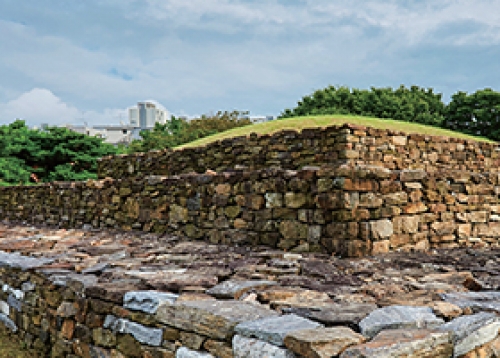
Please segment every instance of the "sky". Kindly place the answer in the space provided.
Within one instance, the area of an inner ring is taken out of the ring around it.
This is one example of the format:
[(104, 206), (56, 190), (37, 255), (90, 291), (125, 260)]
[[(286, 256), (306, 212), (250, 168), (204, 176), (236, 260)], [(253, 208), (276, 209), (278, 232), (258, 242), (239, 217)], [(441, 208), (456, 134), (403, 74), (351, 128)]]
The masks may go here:
[(471, 92), (488, 87), (500, 91), (500, 1), (496, 0), (93, 0), (0, 0), (0, 125), (21, 118), (31, 125), (50, 124), (117, 124), (128, 121), (127, 109), (140, 101), (153, 100), (162, 105), (172, 114), (191, 117), (223, 110), (250, 111), (251, 116), (278, 115), (286, 108), (293, 108), (301, 98), (329, 85), (359, 88), (411, 86), (431, 87), (447, 101), (457, 90)]

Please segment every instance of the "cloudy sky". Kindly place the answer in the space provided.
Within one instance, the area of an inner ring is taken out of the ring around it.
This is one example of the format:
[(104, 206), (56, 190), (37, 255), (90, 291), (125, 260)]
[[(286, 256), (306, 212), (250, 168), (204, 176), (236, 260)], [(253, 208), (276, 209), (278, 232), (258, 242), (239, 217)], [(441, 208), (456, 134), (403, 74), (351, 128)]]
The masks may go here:
[(0, 125), (18, 118), (26, 119), (28, 123), (119, 124), (120, 120), (127, 121), (126, 108), (142, 100), (156, 100), (174, 114), (190, 116), (222, 110), (249, 110), (252, 115), (278, 115), (283, 109), (293, 107), (301, 97), (330, 84), (361, 88), (412, 85), (433, 88), (447, 98), (457, 90), (473, 91), (487, 87), (500, 91), (500, 1), (495, 0), (94, 0), (0, 0)]

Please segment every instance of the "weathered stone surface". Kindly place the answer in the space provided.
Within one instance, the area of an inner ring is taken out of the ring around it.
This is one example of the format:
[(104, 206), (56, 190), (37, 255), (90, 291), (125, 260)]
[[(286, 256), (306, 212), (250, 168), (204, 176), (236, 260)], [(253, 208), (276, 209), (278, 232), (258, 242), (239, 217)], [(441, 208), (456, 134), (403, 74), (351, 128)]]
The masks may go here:
[(405, 358), (409, 357), (416, 358), (448, 358), (452, 356), (453, 350), (452, 338), (450, 332), (441, 332), (425, 330), (408, 330), (390, 330), (381, 332), (371, 341), (367, 343), (349, 348), (341, 354), (340, 358)]
[(47, 258), (37, 258), (22, 256), (18, 253), (7, 253), (0, 250), (0, 267), (8, 266), (7, 267), (19, 268), (23, 270), (27, 270), (32, 269), (46, 265), (52, 263), (55, 259)]
[(63, 302), (57, 309), (56, 313), (58, 316), (66, 318), (75, 316), (78, 312), (77, 308), (73, 303), (69, 302)]
[(124, 334), (129, 334), (131, 335), (140, 342), (152, 346), (160, 346), (162, 341), (162, 337), (163, 333), (161, 329), (147, 327), (137, 323), (125, 319), (119, 318), (109, 315), (107, 315), (104, 324), (104, 328), (110, 329), (116, 332)]
[(275, 345), (282, 346), (284, 345), (284, 339), (286, 335), (294, 331), (308, 329), (312, 329), (322, 327), (322, 325), (296, 315), (291, 314), (275, 317), (268, 317), (253, 321), (242, 322), (235, 327), (235, 332), (242, 336), (259, 339)]
[(378, 221), (372, 221), (371, 223), (371, 227), (372, 237), (375, 239), (385, 239), (390, 237), (393, 233), (393, 223), (389, 220), (380, 220)]
[(206, 293), (214, 296), (218, 298), (227, 298), (238, 299), (246, 292), (253, 289), (261, 289), (266, 287), (271, 286), (277, 285), (277, 282), (273, 281), (255, 280), (244, 281), (228, 280), (206, 291)]
[(140, 311), (151, 314), (155, 313), (161, 303), (165, 302), (174, 303), (179, 296), (175, 294), (155, 291), (134, 291), (130, 292), (127, 292), (124, 297), (123, 306), (128, 309)]
[(164, 303), (160, 305), (155, 315), (159, 321), (171, 326), (181, 329), (190, 330), (202, 335), (217, 339), (225, 339), (231, 336), (236, 325), (241, 322), (259, 319), (264, 317), (277, 316), (276, 312), (244, 302), (236, 301), (217, 301), (208, 300), (204, 301), (189, 301), (173, 304)]
[(463, 314), (463, 310), (458, 306), (447, 302), (440, 301), (437, 301), (433, 302), (429, 305), (437, 316), (444, 318), (448, 320), (461, 316)]
[(390, 306), (375, 310), (371, 313), (359, 323), (362, 334), (369, 337), (373, 337), (382, 330), (391, 329), (396, 329), (405, 328), (409, 329), (416, 328), (434, 328), (439, 326), (445, 322), (433, 314), (432, 310), (428, 307), (396, 306)]
[(264, 358), (262, 357), (271, 358), (295, 358), (296, 356), (290, 351), (286, 349), (275, 346), (266, 342), (251, 338), (243, 337), (238, 335), (234, 335), (232, 342), (234, 355), (234, 358)]
[(459, 317), (439, 327), (439, 330), (444, 331), (449, 331), (453, 332), (453, 340), (455, 344), (454, 349), (454, 357), (459, 357), (495, 339), (498, 335), (500, 328), (500, 318), (496, 315), (492, 313), (483, 312), (473, 315)]
[(350, 329), (345, 327), (333, 327), (331, 328), (322, 328), (289, 332), (284, 341), (286, 347), (291, 351), (307, 358), (329, 358), (338, 355), (344, 351), (347, 347), (365, 342), (365, 339), (362, 335), (356, 333)]
[(284, 312), (291, 313), (328, 325), (345, 325), (353, 327), (357, 326), (360, 321), (377, 309), (377, 305), (368, 303), (350, 303), (338, 304), (332, 303), (317, 307), (299, 307), (283, 308)]
[(213, 355), (219, 358), (232, 358), (234, 357), (233, 352), (233, 350), (230, 344), (230, 342), (224, 342), (207, 339), (203, 344), (203, 348), (207, 351), (211, 353)]
[(446, 293), (441, 295), (444, 301), (449, 302), (458, 306), (463, 309), (464, 308), (470, 308), (476, 310), (482, 310), (500, 312), (500, 292), (490, 291), (492, 292), (470, 292), (450, 293)]
[(425, 178), (427, 175), (425, 171), (423, 170), (402, 170), (400, 174), (400, 180), (403, 182), (407, 182), (418, 181)]
[(189, 349), (185, 347), (180, 347), (176, 352), (175, 358), (215, 358), (214, 356), (208, 353), (204, 352), (200, 352), (192, 350)]
[(13, 332), (17, 332), (18, 329), (17, 326), (14, 321), (13, 321), (6, 315), (4, 313), (0, 313), (0, 321), (2, 324)]

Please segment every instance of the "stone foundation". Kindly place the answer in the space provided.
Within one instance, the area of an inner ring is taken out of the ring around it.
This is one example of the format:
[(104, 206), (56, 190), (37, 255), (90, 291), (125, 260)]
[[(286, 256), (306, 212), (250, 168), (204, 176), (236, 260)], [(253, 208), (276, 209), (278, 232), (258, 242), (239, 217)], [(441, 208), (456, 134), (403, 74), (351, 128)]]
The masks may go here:
[(497, 357), (499, 352), (500, 307), (498, 250), (466, 250), (440, 251), (433, 254), (411, 253), (396, 253), (360, 259), (340, 259), (319, 254), (292, 254), (264, 247), (251, 249), (184, 241), (174, 237), (135, 233), (52, 230), (0, 225), (0, 246), (4, 251), (0, 251), (0, 325), (41, 357), (142, 357), (246, 358), (251, 357), (386, 357), (390, 351), (391, 357)]
[(482, 247), (498, 246), (500, 235), (500, 173), (475, 173), (449, 170), (431, 173), (420, 170), (391, 170), (376, 166), (338, 167), (320, 167), (310, 167), (297, 171), (273, 169), (164, 177), (152, 176), (143, 178), (111, 179), (71, 183), (54, 183), (38, 186), (0, 188), (0, 216), (11, 221), (71, 228), (92, 227), (169, 233), (207, 242), (240, 245), (264, 245), (297, 252), (311, 251), (351, 257), (364, 256), (399, 249), (427, 250), (431, 248)]
[(219, 172), (240, 167), (249, 170), (257, 170), (273, 167), (278, 167), (283, 169), (298, 170), (305, 166), (340, 165), (344, 164), (357, 165), (374, 165), (396, 170), (411, 169), (420, 169), (430, 172), (445, 170), (456, 170), (476, 172), (498, 172), (500, 165), (500, 148), (498, 144), (444, 137), (405, 133), (346, 124), (342, 126), (306, 129), (301, 132), (289, 130), (278, 132), (272, 135), (258, 135), (254, 133), (247, 137), (238, 137), (215, 142), (202, 147), (148, 152), (102, 158), (98, 165), (99, 178), (111, 177), (117, 179), (133, 176), (140, 177), (151, 175), (171, 176), (193, 172), (204, 173), (207, 169)]

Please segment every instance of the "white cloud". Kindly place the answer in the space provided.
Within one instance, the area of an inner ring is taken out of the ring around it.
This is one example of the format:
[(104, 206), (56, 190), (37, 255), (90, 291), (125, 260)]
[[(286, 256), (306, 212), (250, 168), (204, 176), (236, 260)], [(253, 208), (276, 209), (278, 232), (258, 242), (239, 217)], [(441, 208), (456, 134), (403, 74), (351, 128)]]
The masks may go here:
[(464, 34), (458, 39), (456, 44), (470, 43), (479, 40), (491, 43), (500, 43), (500, 3), (496, 0), (445, 0), (438, 2), (427, 1), (405, 2), (398, 0), (353, 0), (349, 1), (307, 0), (298, 4), (280, 2), (276, 0), (257, 1), (231, 0), (132, 0), (121, 4), (129, 9), (128, 16), (140, 22), (150, 22), (155, 19), (160, 27), (167, 23), (180, 28), (206, 29), (222, 33), (226, 32), (249, 31), (265, 36), (275, 33), (285, 34), (289, 31), (299, 30), (308, 33), (329, 33), (338, 28), (339, 22), (353, 22), (356, 27), (372, 26), (387, 31), (391, 37), (398, 37), (407, 43), (413, 44), (430, 40), (427, 36), (442, 26), (463, 21), (467, 21), (485, 26), (485, 30), (474, 35)]
[(6, 103), (0, 106), (0, 117), (3, 121), (10, 122), (16, 119), (23, 119), (30, 123), (71, 123), (77, 119), (81, 115), (78, 109), (63, 102), (49, 90), (41, 88), (34, 88), (28, 92), (24, 93), (17, 98)]
[(35, 88), (4, 104), (0, 104), (0, 123), (5, 124), (10, 123), (17, 119), (25, 120), (30, 125), (39, 125), (43, 123), (47, 123), (53, 125), (61, 125), (68, 124), (81, 125), (85, 123), (89, 125), (117, 125), (121, 122), (128, 123), (128, 114), (127, 109), (105, 109), (101, 112), (91, 111), (83, 111), (71, 105), (64, 102), (57, 96), (48, 89), (40, 88)]
[[(145, 98), (155, 98), (174, 114), (190, 114), (229, 109), (249, 110), (253, 113), (277, 114), (286, 107), (290, 107), (302, 96), (330, 84), (356, 87), (409, 85), (414, 84), (433, 87), (441, 91), (471, 90), (481, 86), (500, 87), (497, 59), (500, 54), (500, 2), (493, 0), (402, 1), (398, 0), (191, 0), (90, 0), (73, 12), (74, 5), (48, 7), (42, 12), (36, 0), (25, 0), (11, 16), (0, 13), (0, 52), (5, 55), (0, 58), (0, 100), (2, 113), (12, 117), (24, 115), (26, 109), (16, 108), (17, 114), (12, 112), (12, 102), (29, 93), (35, 88), (51, 91), (60, 102), (49, 102), (61, 115), (49, 121), (68, 121), (73, 118), (83, 118), (89, 122), (117, 123), (125, 117), (123, 109)], [(22, 11), (32, 11), (23, 19), (18, 19)], [(54, 4), (60, 0), (46, 0)], [(79, 111), (75, 116), (70, 110)]]

